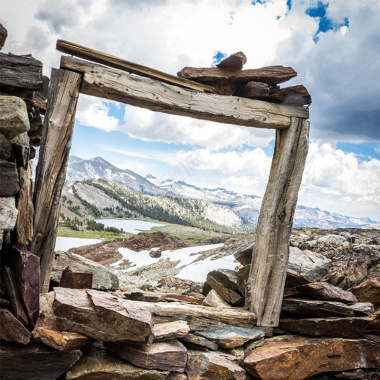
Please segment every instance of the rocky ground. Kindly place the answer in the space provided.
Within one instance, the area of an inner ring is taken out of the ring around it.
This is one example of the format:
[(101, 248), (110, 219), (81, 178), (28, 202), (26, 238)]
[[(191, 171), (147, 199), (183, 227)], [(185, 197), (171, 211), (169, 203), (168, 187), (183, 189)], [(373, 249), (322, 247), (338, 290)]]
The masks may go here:
[[(204, 284), (175, 278), (174, 269), (161, 262), (151, 267), (142, 268), (127, 276), (131, 278), (143, 278), (145, 283), (138, 287), (138, 282), (130, 282), (128, 287), (120, 288), (120, 281), (109, 265), (105, 266), (88, 259), (102, 260), (102, 250), (108, 252), (105, 262), (115, 262), (118, 258), (114, 251), (119, 247), (147, 250), (154, 248), (175, 249), (185, 246), (178, 238), (162, 233), (139, 235), (125, 241), (89, 246), (74, 252), (57, 253), (51, 280), (55, 290), (40, 296), (39, 317), (32, 330), (28, 329), (6, 309), (0, 309), (0, 321), (8, 327), (0, 330), (0, 337), (3, 341), (0, 350), (2, 379), (82, 379), (243, 380), (255, 379), (278, 380), (380, 379), (380, 231), (368, 230), (320, 230), (300, 228), (292, 231), (290, 255), (279, 327), (256, 327), (256, 315), (245, 308), (246, 285), (251, 263), (255, 234), (234, 235), (200, 242), (206, 244), (226, 241), (221, 248), (205, 251), (199, 259), (232, 255), (236, 260), (236, 270), (218, 269), (210, 271)], [(81, 288), (80, 280), (87, 277), (90, 271), (93, 277), (92, 288)], [(72, 278), (72, 288), (56, 286), (64, 276)]]
[[(292, 230), (291, 241), (291, 246), (304, 250), (308, 250), (319, 253), (331, 261), (331, 266), (324, 280), (343, 288), (348, 289), (367, 279), (379, 276), (380, 272), (380, 230), (347, 229), (327, 230), (308, 228), (297, 228)], [(186, 241), (165, 233), (157, 232), (140, 234), (123, 241), (107, 242), (71, 249), (70, 251), (113, 269), (109, 265), (117, 261), (122, 257), (117, 249), (122, 247), (129, 248), (137, 252), (154, 248), (159, 248), (163, 250), (175, 250), (187, 246)], [(164, 277), (175, 277), (182, 268), (175, 268), (177, 261), (160, 260), (158, 263), (129, 272), (118, 272), (119, 279), (123, 287), (141, 287), (147, 284), (153, 286)], [(255, 240), (255, 233), (248, 234), (226, 235), (200, 240), (196, 244), (201, 245), (220, 243), (224, 242), (223, 247), (203, 252), (195, 261), (201, 261), (207, 258), (217, 259), (222, 257), (231, 255), (240, 247)], [(131, 263), (123, 262), (119, 269), (128, 269)]]

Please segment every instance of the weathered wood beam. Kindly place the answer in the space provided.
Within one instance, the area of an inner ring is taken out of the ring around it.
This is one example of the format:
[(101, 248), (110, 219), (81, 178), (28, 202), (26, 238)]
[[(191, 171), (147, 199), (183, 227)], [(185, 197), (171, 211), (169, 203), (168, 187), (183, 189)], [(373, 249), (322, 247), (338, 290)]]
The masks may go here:
[(159, 80), (169, 84), (173, 84), (195, 90), (202, 91), (213, 92), (214, 90), (211, 86), (195, 82), (151, 68), (125, 60), (105, 53), (63, 40), (57, 40), (56, 49), (62, 52), (98, 63), (121, 70), (140, 75), (141, 76)]
[(257, 315), (257, 325), (273, 327), (278, 326), (289, 257), (289, 242), (294, 213), (308, 149), (309, 121), (298, 118), (292, 118), (291, 126), (287, 129), (276, 132), (276, 144), (268, 184), (261, 208), (256, 235), (256, 242), (254, 247), (250, 273), (246, 290), (246, 306)]
[(34, 235), (29, 249), (40, 258), (41, 273), (40, 292), (48, 292), (51, 268), (54, 256), (54, 250), (57, 233), (62, 188), (65, 180), (68, 160), (72, 139), (76, 107), (82, 75), (71, 71), (53, 69), (49, 91), (47, 111), (44, 123), (44, 129), (36, 175), (36, 180), (34, 194), (34, 205), (35, 209), (34, 224)]
[(309, 114), (301, 107), (289, 107), (257, 100), (203, 93), (181, 88), (150, 79), (132, 75), (73, 58), (67, 57), (62, 57), (61, 68), (83, 73), (83, 79), (81, 93), (112, 100), (160, 112), (191, 117), (223, 123), (253, 127), (275, 129), (283, 129), (289, 127), (292, 115), (302, 118), (308, 118)]

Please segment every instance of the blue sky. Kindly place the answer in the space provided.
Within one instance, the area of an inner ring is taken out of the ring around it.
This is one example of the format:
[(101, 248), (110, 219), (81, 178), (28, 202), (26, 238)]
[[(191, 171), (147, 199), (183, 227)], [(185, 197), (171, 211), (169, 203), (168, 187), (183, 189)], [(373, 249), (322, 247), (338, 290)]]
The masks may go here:
[[(277, 64), (292, 66), (299, 75), (281, 86), (304, 84), (314, 98), (310, 110), (311, 133), (309, 154), (299, 198), (301, 204), (353, 216), (367, 216), (380, 221), (380, 25), (380, 5), (378, 0), (322, 0), (262, 0), (258, 1), (234, 0), (86, 0), (0, 0), (1, 9), (0, 20), (8, 29), (10, 35), (2, 51), (18, 54), (30, 54), (44, 62), (44, 73), (49, 76), (52, 67), (58, 67), (61, 54), (55, 50), (56, 39), (64, 39), (174, 74), (185, 66), (208, 67), (215, 65), (221, 58), (237, 51), (243, 51), (248, 59), (245, 69)], [(221, 187), (247, 194), (264, 195), (273, 149), (274, 131), (232, 126), (155, 113), (142, 109), (81, 95), (78, 107), (72, 154), (85, 158), (100, 156), (120, 167), (130, 169), (142, 175), (152, 174), (160, 178), (171, 178), (206, 187)]]

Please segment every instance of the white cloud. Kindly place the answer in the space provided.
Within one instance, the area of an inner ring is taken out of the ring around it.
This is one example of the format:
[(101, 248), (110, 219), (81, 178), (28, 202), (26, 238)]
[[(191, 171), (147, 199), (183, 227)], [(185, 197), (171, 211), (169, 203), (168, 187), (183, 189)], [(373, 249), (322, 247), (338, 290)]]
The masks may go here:
[(184, 117), (164, 114), (136, 107), (127, 106), (124, 119), (126, 124), (123, 127), (123, 131), (133, 137), (148, 141), (159, 141), (167, 143), (190, 145), (196, 145), (214, 150), (218, 150), (225, 147), (237, 147), (245, 144), (259, 146), (267, 146), (274, 137), (274, 132), (271, 130), (263, 130), (223, 124)]
[(88, 126), (93, 127), (104, 130), (109, 132), (114, 131), (120, 130), (119, 121), (116, 117), (110, 115), (109, 102), (83, 95), (80, 95), (76, 114), (76, 118), (82, 126)]

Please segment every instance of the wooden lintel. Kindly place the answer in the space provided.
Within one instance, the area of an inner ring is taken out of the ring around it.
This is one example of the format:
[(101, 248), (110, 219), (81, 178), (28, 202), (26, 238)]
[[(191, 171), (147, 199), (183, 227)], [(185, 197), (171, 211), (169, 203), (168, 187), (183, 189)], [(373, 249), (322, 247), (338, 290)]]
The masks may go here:
[(129, 74), (118, 70), (112, 69), (74, 58), (63, 56), (61, 60), (61, 68), (83, 73), (83, 80), (80, 92), (85, 94), (116, 101), (160, 112), (229, 124), (271, 129), (284, 129), (289, 127), (292, 116), (307, 119), (309, 116), (308, 111), (301, 107), (286, 106), (252, 99), (204, 93), (182, 88), (151, 79)]
[(214, 92), (213, 87), (205, 84), (199, 83), (154, 69), (119, 58), (105, 53), (63, 40), (57, 40), (56, 48), (60, 51), (74, 56), (98, 63), (121, 70), (140, 75), (141, 76), (150, 78), (160, 80), (166, 83), (173, 84), (199, 91)]

